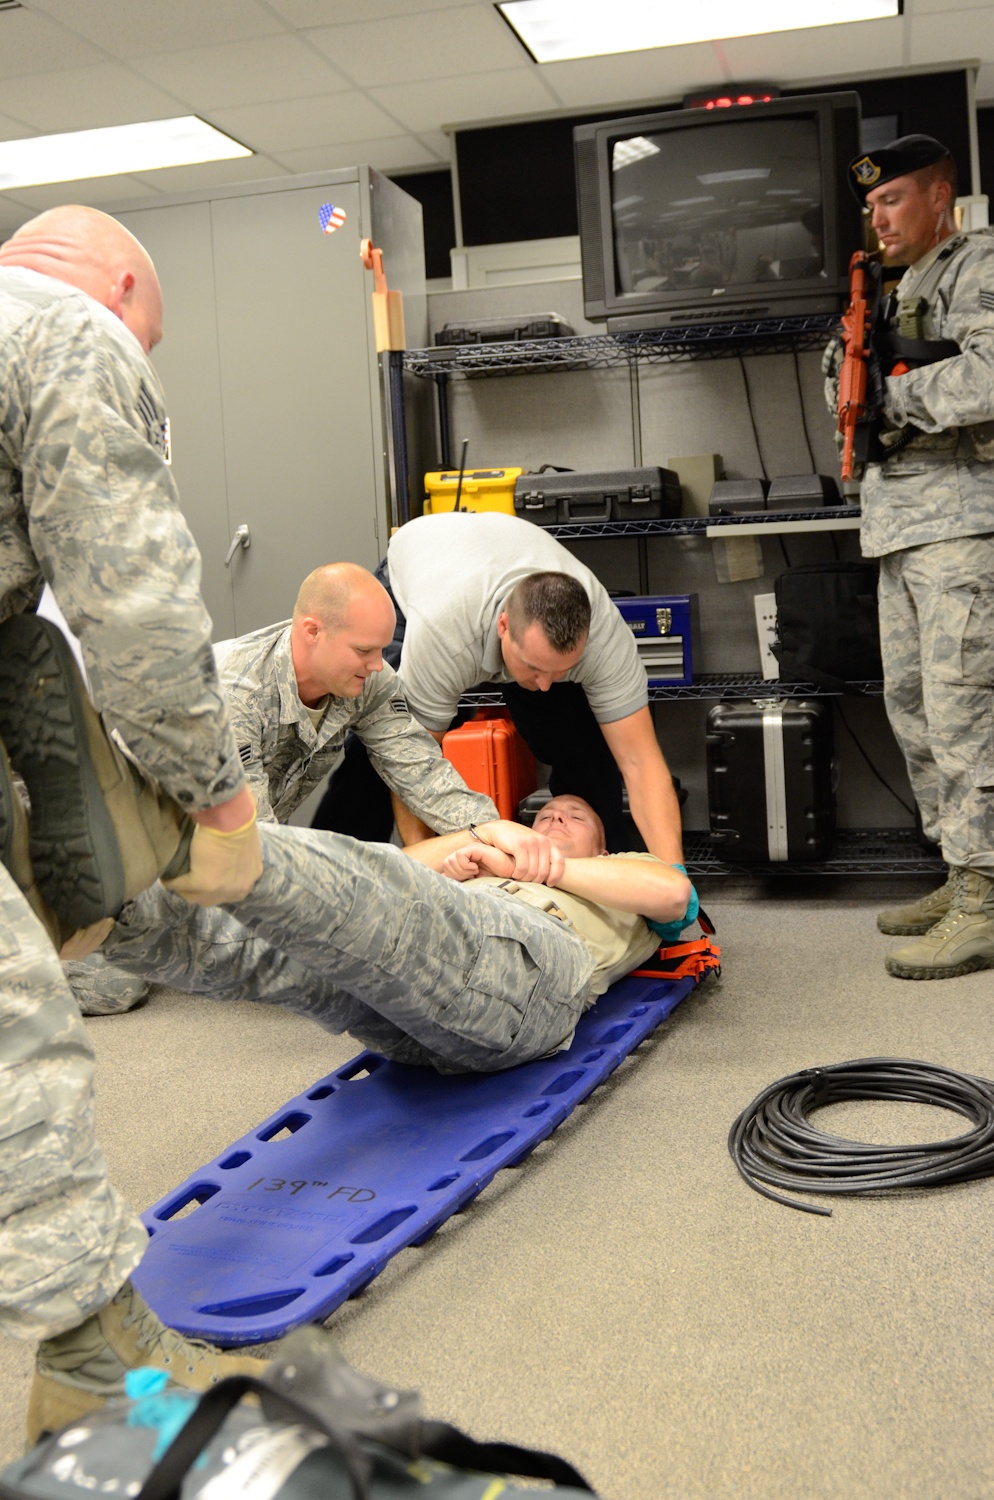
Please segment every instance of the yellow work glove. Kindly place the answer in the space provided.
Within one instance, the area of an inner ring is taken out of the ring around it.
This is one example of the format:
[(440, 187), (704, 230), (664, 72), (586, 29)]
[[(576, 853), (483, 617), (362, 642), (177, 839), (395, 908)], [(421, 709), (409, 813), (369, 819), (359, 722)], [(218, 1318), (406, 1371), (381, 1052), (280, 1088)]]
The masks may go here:
[(262, 872), (261, 846), (254, 812), (252, 818), (239, 828), (226, 833), (199, 823), (195, 828), (190, 846), (190, 864), (187, 873), (163, 881), (164, 885), (191, 903), (210, 906), (239, 901), (248, 893)]

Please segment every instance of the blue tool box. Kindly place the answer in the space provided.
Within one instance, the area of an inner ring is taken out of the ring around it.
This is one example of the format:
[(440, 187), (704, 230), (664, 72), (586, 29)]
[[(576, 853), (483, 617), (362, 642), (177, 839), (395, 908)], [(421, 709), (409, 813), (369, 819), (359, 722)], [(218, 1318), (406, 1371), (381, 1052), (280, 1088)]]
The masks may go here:
[(615, 603), (633, 633), (639, 656), (645, 667), (650, 687), (689, 685), (693, 680), (693, 661), (698, 639), (697, 595), (655, 595), (616, 599)]

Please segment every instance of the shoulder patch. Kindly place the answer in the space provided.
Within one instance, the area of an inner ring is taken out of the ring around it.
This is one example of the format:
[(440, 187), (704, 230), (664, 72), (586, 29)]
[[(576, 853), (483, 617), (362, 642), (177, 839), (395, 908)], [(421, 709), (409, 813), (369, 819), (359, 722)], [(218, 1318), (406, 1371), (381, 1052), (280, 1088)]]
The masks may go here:
[(242, 745), (238, 747), (238, 754), (240, 759), (244, 765), (248, 765), (252, 759), (252, 749), (251, 745)]
[(994, 311), (994, 289), (990, 289), (982, 288), (979, 293), (979, 298), (980, 306), (985, 310), (990, 311)]
[(409, 715), (409, 708), (406, 699), (402, 697), (395, 697), (390, 700), (390, 707), (391, 711), (398, 715), (405, 716)]

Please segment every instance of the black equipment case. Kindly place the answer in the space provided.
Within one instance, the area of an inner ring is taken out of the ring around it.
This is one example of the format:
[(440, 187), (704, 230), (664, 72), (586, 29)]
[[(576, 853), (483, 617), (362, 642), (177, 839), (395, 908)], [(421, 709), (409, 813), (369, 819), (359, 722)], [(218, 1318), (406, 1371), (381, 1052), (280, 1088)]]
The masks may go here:
[(804, 701), (771, 699), (745, 703), (723, 702), (712, 707), (707, 716), (707, 768), (711, 839), (719, 856), (729, 861), (764, 862), (816, 860), (826, 858), (831, 849), (835, 820), (831, 706), (820, 700)]
[(709, 515), (755, 514), (765, 512), (768, 482), (758, 478), (722, 480), (715, 480), (709, 499)]
[(446, 346), (533, 340), (574, 336), (574, 328), (555, 313), (542, 314), (528, 314), (516, 317), (508, 315), (447, 323), (435, 335), (435, 346)]
[(578, 472), (545, 466), (541, 472), (522, 474), (516, 481), (514, 501), (516, 515), (546, 526), (573, 522), (659, 519), (680, 515), (682, 495), (678, 477), (675, 472), (657, 466), (607, 471)]

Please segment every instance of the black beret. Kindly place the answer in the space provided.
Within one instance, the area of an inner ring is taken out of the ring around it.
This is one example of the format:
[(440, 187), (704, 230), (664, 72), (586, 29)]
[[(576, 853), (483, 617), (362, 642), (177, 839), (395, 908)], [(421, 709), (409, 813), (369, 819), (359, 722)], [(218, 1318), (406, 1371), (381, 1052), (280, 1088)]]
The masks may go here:
[(950, 150), (933, 137), (921, 134), (912, 134), (898, 138), (885, 147), (862, 155), (850, 162), (847, 173), (850, 188), (860, 203), (865, 205), (866, 194), (875, 187), (899, 177), (932, 165), (950, 156)]

